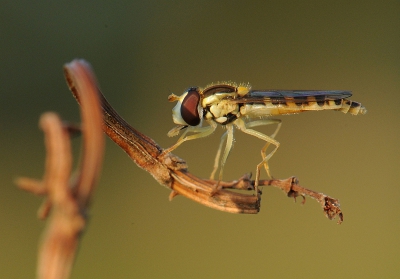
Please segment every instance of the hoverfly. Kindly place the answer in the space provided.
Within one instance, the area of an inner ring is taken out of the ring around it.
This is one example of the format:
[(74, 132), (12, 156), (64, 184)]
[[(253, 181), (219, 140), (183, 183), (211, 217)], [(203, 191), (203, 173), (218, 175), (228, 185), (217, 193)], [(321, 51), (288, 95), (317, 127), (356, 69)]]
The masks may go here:
[[(190, 87), (180, 96), (172, 94), (168, 97), (169, 102), (178, 101), (172, 112), (174, 123), (178, 125), (168, 132), (168, 137), (177, 136), (182, 130), (183, 133), (175, 144), (163, 152), (165, 154), (170, 152), (186, 141), (205, 137), (212, 134), (218, 125), (224, 126), (226, 130), (221, 139), (210, 179), (214, 179), (216, 171), (220, 167), (218, 181), (222, 180), (224, 166), (233, 144), (234, 138), (234, 128), (265, 141), (265, 145), (261, 150), (262, 160), (256, 167), (255, 188), (257, 192), (261, 166), (263, 165), (269, 177), (271, 177), (268, 161), (278, 149), (280, 144), (275, 138), (281, 126), (281, 120), (269, 118), (271, 116), (300, 113), (306, 111), (334, 110), (355, 115), (367, 113), (366, 108), (359, 103), (347, 99), (352, 96), (350, 91), (299, 90), (252, 90), (250, 85), (238, 85), (229, 83), (211, 84), (205, 88), (195, 87)], [(271, 124), (277, 124), (277, 129), (269, 136), (251, 128)], [(266, 154), (267, 147), (272, 144), (275, 148), (270, 153)], [(226, 144), (221, 157), (222, 147), (225, 140)], [(219, 186), (217, 182), (216, 191)]]

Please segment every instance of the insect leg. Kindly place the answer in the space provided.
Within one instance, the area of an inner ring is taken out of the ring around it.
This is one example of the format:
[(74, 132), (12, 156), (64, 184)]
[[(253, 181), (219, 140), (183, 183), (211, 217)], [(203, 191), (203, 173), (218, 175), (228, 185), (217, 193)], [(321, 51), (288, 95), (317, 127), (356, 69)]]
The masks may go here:
[[(281, 127), (282, 123), (283, 122), (279, 119), (266, 119), (264, 120), (259, 120), (253, 121), (246, 123), (246, 128), (256, 127), (257, 126), (273, 124), (277, 123), (278, 124), (277, 127), (272, 135), (269, 136), (269, 137), (274, 139)], [(271, 143), (269, 142), (267, 142), (261, 151), (261, 155), (263, 159), (264, 163), (264, 166), (269, 177), (271, 178), (271, 176), (269, 170), (269, 169), (266, 158), (266, 151), (268, 147)], [(272, 156), (273, 155), (269, 156), (272, 157)]]
[[(203, 127), (196, 127), (198, 126), (192, 127), (192, 126), (187, 128), (186, 130), (174, 145), (164, 150), (161, 156), (171, 152), (179, 146), (184, 142), (190, 140), (196, 139), (208, 136), (214, 132), (217, 126), (216, 122), (209, 121), (209, 126)], [(186, 135), (189, 131), (196, 134)]]
[[(266, 170), (269, 177), (271, 177), (269, 170), (268, 161), (273, 155), (279, 147), (280, 143), (274, 139), (274, 138), (279, 130), (281, 125), (281, 121), (277, 119), (271, 119), (259, 120), (251, 122), (246, 123), (240, 118), (235, 120), (234, 124), (243, 132), (256, 137), (265, 141), (266, 145), (261, 149), (263, 159), (257, 166), (256, 170), (255, 185), (255, 189), (258, 193), (258, 185), (260, 173), (260, 169), (263, 164)], [(252, 129), (249, 129), (249, 127), (253, 127), (263, 125), (278, 123), (278, 127), (270, 137), (262, 133)], [(275, 145), (275, 149), (266, 156), (266, 148), (271, 144)]]
[(210, 176), (210, 179), (213, 180), (214, 180), (214, 177), (219, 165), (221, 152), (222, 151), (222, 147), (225, 140), (228, 132), (225, 132), (221, 137), (219, 147), (215, 158), (213, 170)]
[(227, 131), (227, 139), (224, 152), (220, 162), (220, 166), (219, 181), (223, 180), (222, 179), (223, 169), (225, 164), (233, 145), (233, 134), (234, 128), (232, 124), (228, 124), (226, 125)]
[(225, 164), (233, 145), (233, 136), (234, 128), (232, 124), (227, 124), (226, 126), (227, 132), (223, 135), (221, 139), (220, 148), (217, 153), (216, 160), (218, 159), (219, 160), (221, 148), (222, 146), (222, 141), (224, 138), (228, 138), (227, 139), (224, 151), (222, 157), (220, 161), (220, 169), (219, 174), (218, 181), (213, 192), (214, 193), (220, 189), (219, 184), (222, 179), (223, 175), (223, 172)]

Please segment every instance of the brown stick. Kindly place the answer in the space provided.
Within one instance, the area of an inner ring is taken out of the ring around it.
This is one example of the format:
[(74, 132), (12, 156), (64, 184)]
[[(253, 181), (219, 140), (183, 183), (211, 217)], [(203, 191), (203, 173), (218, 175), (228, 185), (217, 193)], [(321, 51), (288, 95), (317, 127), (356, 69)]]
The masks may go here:
[(80, 236), (86, 224), (88, 206), (101, 170), (104, 145), (104, 137), (101, 126), (103, 121), (99, 100), (96, 81), (88, 65), (73, 62), (65, 66), (71, 79), (81, 93), (83, 142), (83, 156), (75, 179), (71, 181), (71, 168), (72, 162), (70, 136), (71, 127), (66, 127), (55, 113), (44, 113), (40, 120), (40, 127), (44, 131), (47, 154), (45, 174), (42, 181), (25, 178), (21, 178), (16, 181), (19, 187), (34, 193), (47, 196), (39, 212), (39, 218), (46, 218), (51, 210), (51, 215), (41, 241), (38, 263), (37, 277), (45, 279), (56, 278), (69, 278)]
[[(81, 233), (86, 225), (87, 211), (100, 172), (103, 155), (104, 141), (102, 130), (129, 155), (136, 164), (151, 174), (158, 182), (171, 190), (170, 198), (180, 195), (212, 208), (232, 213), (245, 213), (254, 214), (259, 212), (261, 199), (261, 191), (253, 195), (234, 192), (227, 189), (254, 190), (254, 181), (247, 174), (235, 181), (228, 182), (220, 181), (221, 189), (215, 192), (216, 181), (200, 179), (188, 172), (186, 162), (172, 154), (161, 155), (163, 150), (155, 141), (136, 130), (118, 115), (100, 92), (94, 75), (89, 64), (82, 60), (75, 60), (63, 67), (67, 82), (74, 96), (81, 105), (82, 127), (84, 141), (82, 160), (75, 179), (71, 179), (71, 151), (69, 134), (76, 132), (76, 127), (64, 125), (55, 113), (46, 113), (41, 116), (40, 125), (44, 132), (47, 152), (45, 173), (42, 181), (26, 178), (17, 179), (17, 184), (21, 188), (39, 195), (48, 195), (39, 212), (39, 218), (46, 218), (52, 209), (52, 212), (40, 248), (38, 264), (38, 278), (68, 278), (70, 273)], [(337, 200), (318, 192), (302, 188), (295, 177), (281, 180), (261, 180), (258, 186), (273, 186), (281, 189), (290, 197), (302, 196), (304, 204), (305, 196), (309, 196), (320, 202), (327, 217), (332, 220), (338, 215), (340, 224), (344, 219)]]
[[(196, 177), (189, 173), (185, 161), (170, 153), (164, 156), (161, 156), (163, 149), (155, 142), (132, 127), (114, 110), (101, 93), (100, 93), (104, 119), (103, 129), (106, 134), (128, 154), (137, 165), (150, 173), (161, 184), (169, 188), (173, 191), (170, 196), (170, 200), (177, 195), (181, 195), (212, 208), (233, 213), (249, 213), (254, 214), (258, 212), (260, 207), (260, 193), (253, 195), (244, 194), (225, 190), (223, 189), (214, 194), (215, 186), (215, 181), (204, 180)], [(278, 187), (286, 191), (287, 194), (292, 197), (309, 195), (322, 203), (326, 214), (331, 219), (338, 215), (341, 223), (342, 215), (337, 200), (328, 197), (322, 194), (311, 191), (301, 187), (297, 183), (293, 183), (294, 179), (290, 179), (261, 181), (261, 185)], [(251, 181), (245, 176), (237, 181), (229, 182), (221, 182), (225, 189), (229, 188), (254, 189), (254, 181)], [(70, 88), (76, 99), (80, 102), (80, 94), (73, 83), (68, 82)], [(332, 205), (328, 207), (322, 201), (326, 199), (333, 201)]]

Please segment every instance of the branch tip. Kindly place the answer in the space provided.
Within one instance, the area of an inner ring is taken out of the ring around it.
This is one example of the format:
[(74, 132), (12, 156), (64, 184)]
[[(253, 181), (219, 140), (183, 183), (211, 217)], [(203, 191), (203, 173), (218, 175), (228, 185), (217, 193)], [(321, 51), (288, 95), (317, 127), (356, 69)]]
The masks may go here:
[(173, 201), (171, 200), (180, 194), (179, 193), (173, 190), (170, 192), (169, 199), (169, 201)]

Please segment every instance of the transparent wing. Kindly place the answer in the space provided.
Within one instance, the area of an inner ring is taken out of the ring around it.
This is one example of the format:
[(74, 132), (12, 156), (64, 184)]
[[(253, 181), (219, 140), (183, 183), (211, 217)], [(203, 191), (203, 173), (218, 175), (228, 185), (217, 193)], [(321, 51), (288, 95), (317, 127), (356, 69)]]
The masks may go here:
[(273, 103), (283, 103), (288, 100), (292, 100), (296, 102), (304, 102), (310, 99), (308, 97), (314, 97), (316, 101), (321, 102), (319, 101), (344, 99), (352, 96), (351, 91), (341, 91), (333, 90), (329, 91), (319, 90), (252, 90), (245, 95), (241, 97), (231, 100), (232, 102), (237, 103), (262, 103), (266, 101), (269, 101)]

